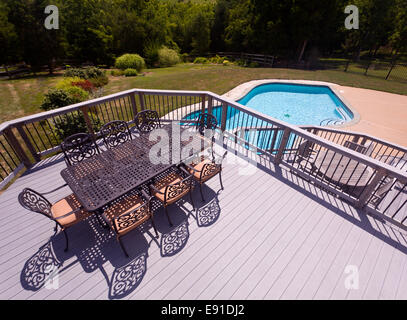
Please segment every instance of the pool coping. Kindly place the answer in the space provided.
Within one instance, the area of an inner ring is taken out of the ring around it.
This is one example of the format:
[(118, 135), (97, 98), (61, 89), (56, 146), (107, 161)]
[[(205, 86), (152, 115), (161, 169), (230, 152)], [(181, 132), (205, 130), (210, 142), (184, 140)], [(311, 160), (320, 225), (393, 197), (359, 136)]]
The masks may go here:
[[(243, 83), (237, 86), (231, 90), (222, 95), (222, 97), (227, 98), (236, 102), (241, 99), (245, 96), (252, 90), (257, 87), (265, 84), (276, 83), (293, 84), (324, 87), (328, 87), (337, 97), (349, 110), (353, 115), (353, 119), (342, 124), (338, 125), (334, 125), (322, 126), (325, 127), (338, 128), (342, 128), (354, 125), (360, 121), (360, 115), (347, 99), (341, 94), (340, 85), (333, 83), (320, 81), (304, 80), (294, 80), (272, 79), (264, 79), (260, 80), (254, 80)], [(301, 125), (298, 127), (305, 126), (309, 126), (307, 125)]]

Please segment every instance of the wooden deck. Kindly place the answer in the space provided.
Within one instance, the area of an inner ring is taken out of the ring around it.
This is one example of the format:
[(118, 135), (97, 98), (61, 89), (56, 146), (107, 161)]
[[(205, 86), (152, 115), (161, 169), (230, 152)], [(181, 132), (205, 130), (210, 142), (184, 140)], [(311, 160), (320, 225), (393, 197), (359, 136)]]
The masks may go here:
[[(26, 211), (17, 203), (17, 196), (22, 187), (30, 187), (41, 192), (50, 190), (64, 183), (59, 173), (65, 166), (64, 162), (51, 159), (43, 162), (21, 177), (0, 196), (1, 209), (0, 244), (0, 299), (407, 299), (407, 235), (388, 225), (367, 216), (335, 197), (330, 195), (283, 169), (275, 168), (266, 160), (251, 163), (230, 153), (225, 162), (223, 178), (225, 190), (219, 191), (220, 186), (217, 178), (210, 181), (203, 191), (207, 202), (201, 203), (198, 189), (194, 191), (194, 200), (199, 209), (193, 213), (187, 196), (186, 201), (169, 208), (174, 225), (171, 229), (161, 208), (156, 211), (157, 226), (160, 234), (159, 240), (153, 239), (148, 230), (135, 231), (124, 237), (123, 241), (131, 257), (125, 258), (113, 233), (101, 228), (94, 216), (69, 230), (70, 250), (64, 254), (64, 237), (60, 234), (53, 236), (54, 224), (41, 215)], [(346, 279), (356, 267), (359, 275), (359, 288), (346, 289)], [(44, 285), (50, 265), (58, 271), (52, 285)], [(50, 197), (53, 201), (71, 192), (67, 187)]]

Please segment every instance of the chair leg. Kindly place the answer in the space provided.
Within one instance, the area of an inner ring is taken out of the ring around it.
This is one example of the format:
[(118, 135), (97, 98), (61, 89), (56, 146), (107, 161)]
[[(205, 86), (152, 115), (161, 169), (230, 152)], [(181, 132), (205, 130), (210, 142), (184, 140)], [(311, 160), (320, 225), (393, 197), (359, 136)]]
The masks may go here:
[(165, 212), (170, 226), (171, 226), (172, 228), (173, 224), (169, 216), (167, 206), (165, 206)]
[(117, 239), (126, 257), (128, 258), (129, 256), (121, 240), (121, 237), (117, 237)]
[(202, 202), (206, 201), (205, 200), (202, 192), (202, 185), (200, 182), (199, 186), (200, 184), (200, 191)]
[(151, 217), (152, 225), (156, 235), (157, 240), (159, 237), (156, 226), (154, 220), (154, 219), (155, 218)]
[(99, 213), (96, 213), (96, 216), (99, 223), (104, 229), (108, 229), (109, 227), (109, 226), (106, 222), (104, 223), (101, 221), (104, 220), (100, 217)]
[(222, 179), (221, 170), (219, 173), (219, 177), (220, 181), (221, 189), (224, 190), (223, 183), (222, 184)]
[(193, 209), (194, 211), (195, 207), (192, 196), (192, 187), (189, 192), (191, 204), (192, 204)]
[(66, 242), (66, 246), (64, 250), (64, 252), (67, 252), (68, 250), (68, 244), (69, 246), (68, 238), (67, 234), (66, 229), (63, 229), (63, 234), (64, 232)]
[(58, 230), (58, 224), (56, 221), (56, 224), (54, 228), (54, 229), (55, 235)]

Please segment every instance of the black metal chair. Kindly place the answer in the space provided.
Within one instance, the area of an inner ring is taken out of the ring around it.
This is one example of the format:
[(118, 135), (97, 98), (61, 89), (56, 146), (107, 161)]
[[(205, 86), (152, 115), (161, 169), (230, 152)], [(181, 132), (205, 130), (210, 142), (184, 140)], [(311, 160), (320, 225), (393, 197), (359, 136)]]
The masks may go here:
[(204, 135), (205, 128), (206, 129), (214, 130), (217, 128), (218, 122), (215, 116), (211, 114), (207, 113), (200, 113), (196, 122), (197, 127), (200, 134), (203, 135)]
[(154, 221), (153, 212), (151, 208), (151, 197), (143, 190), (133, 190), (133, 191), (118, 199), (113, 202), (107, 207), (104, 209), (103, 216), (111, 228), (115, 233), (118, 242), (127, 258), (129, 256), (121, 240), (121, 237), (150, 220), (151, 222), (157, 238), (158, 238), (157, 230)]
[(161, 124), (159, 116), (157, 111), (151, 110), (144, 110), (139, 112), (138, 112), (135, 117), (134, 122), (137, 128), (140, 133), (147, 133), (157, 128), (161, 128)]
[(202, 201), (205, 201), (202, 191), (202, 185), (213, 177), (219, 174), (219, 179), (222, 191), (224, 189), (222, 181), (222, 163), (227, 154), (226, 150), (222, 156), (217, 155), (212, 148), (211, 155), (212, 155), (211, 159), (202, 155), (198, 161), (194, 162), (194, 161), (190, 164), (182, 163), (185, 167), (193, 177), (195, 181), (199, 183)]
[(192, 197), (193, 182), (192, 175), (182, 167), (172, 167), (169, 172), (165, 173), (162, 177), (153, 179), (153, 184), (150, 184), (150, 194), (160, 201), (164, 206), (168, 221), (171, 227), (173, 224), (169, 216), (167, 207), (172, 204), (176, 202), (182, 198), (188, 193), (190, 194), (190, 200), (194, 210), (195, 206)]
[(72, 135), (65, 139), (61, 144), (61, 148), (64, 154), (67, 165), (73, 165), (79, 163), (85, 159), (90, 158), (99, 153), (99, 149), (91, 134), (85, 133), (78, 133), (73, 135)]
[(100, 131), (102, 135), (104, 143), (107, 149), (110, 149), (115, 147), (132, 139), (130, 131), (126, 122), (119, 120), (115, 120), (103, 125)]
[(43, 195), (51, 193), (67, 185), (63, 185), (49, 192), (41, 193), (35, 191), (29, 188), (25, 188), (18, 196), (18, 201), (25, 209), (42, 214), (56, 223), (54, 230), (56, 234), (58, 227), (64, 232), (66, 243), (65, 251), (68, 251), (68, 242), (67, 229), (88, 217), (88, 216), (92, 214), (84, 210), (74, 195), (72, 194), (52, 204)]

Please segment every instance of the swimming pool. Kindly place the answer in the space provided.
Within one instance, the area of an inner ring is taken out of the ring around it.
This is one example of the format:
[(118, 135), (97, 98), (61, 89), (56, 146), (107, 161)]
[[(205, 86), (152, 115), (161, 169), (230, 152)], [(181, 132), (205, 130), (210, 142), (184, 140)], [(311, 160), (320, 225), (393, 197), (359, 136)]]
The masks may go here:
[[(295, 125), (315, 125), (320, 126), (337, 124), (341, 124), (350, 121), (354, 118), (353, 114), (328, 86), (291, 84), (289, 83), (270, 83), (257, 86), (240, 99), (237, 102), (269, 116)], [(283, 132), (280, 130), (276, 131), (270, 130), (257, 130), (254, 132), (248, 132), (244, 130), (239, 134), (246, 141), (264, 150), (276, 150), (280, 144)], [(230, 130), (237, 134), (233, 129), (248, 126), (256, 126), (257, 120), (251, 116), (234, 108), (229, 107), (227, 113), (226, 126), (226, 130)], [(217, 118), (219, 126), (222, 113), (222, 107), (216, 105), (212, 110), (212, 114)], [(196, 111), (187, 115), (184, 119), (192, 120), (198, 118), (200, 111)], [(287, 144), (292, 145), (295, 139), (294, 135), (291, 135)]]
[[(305, 85), (282, 83), (270, 83), (258, 86), (254, 88), (243, 97), (237, 101), (241, 104), (267, 115), (294, 125), (315, 125), (320, 126), (344, 123), (353, 120), (353, 114), (328, 86)], [(228, 112), (226, 124), (227, 129), (232, 129), (239, 126), (243, 123), (247, 123), (246, 117), (239, 115), (239, 111), (235, 109)], [(219, 121), (221, 117), (221, 107), (214, 107), (212, 112)], [(199, 116), (199, 111), (188, 114), (184, 119), (195, 119)], [(240, 121), (234, 121), (237, 116)]]

